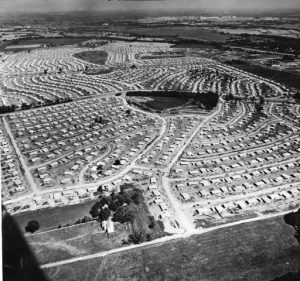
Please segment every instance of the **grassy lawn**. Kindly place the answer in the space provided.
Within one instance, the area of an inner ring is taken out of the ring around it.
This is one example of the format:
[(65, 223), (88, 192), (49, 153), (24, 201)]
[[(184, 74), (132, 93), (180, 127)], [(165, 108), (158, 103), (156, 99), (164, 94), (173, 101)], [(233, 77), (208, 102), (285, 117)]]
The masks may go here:
[(168, 109), (177, 108), (182, 108), (190, 104), (191, 100), (187, 98), (168, 97), (164, 97), (154, 96), (148, 98), (143, 101), (138, 101), (134, 99), (128, 99), (128, 102), (133, 104), (144, 110), (148, 110), (156, 112), (161, 112)]
[(44, 270), (51, 280), (79, 280), (83, 281), (98, 280), (100, 275), (102, 280), (189, 280), (222, 281), (245, 280), (271, 280), (290, 271), (295, 271), (299, 269), (300, 246), (293, 237), (293, 230), (285, 224), (282, 217), (244, 224), (221, 229), (201, 235), (195, 235), (191, 237), (149, 247), (145, 247), (108, 256), (103, 258), (88, 260), (51, 268)]
[[(125, 246), (122, 240), (127, 240), (129, 235), (135, 231), (139, 233), (142, 231), (151, 235), (151, 240), (166, 235), (162, 222), (155, 221), (153, 227), (149, 228), (151, 222), (147, 205), (143, 202), (138, 204), (130, 203), (129, 208), (136, 214), (133, 223), (126, 223), (122, 224), (118, 222), (114, 222), (115, 231), (108, 236), (100, 227), (100, 223), (96, 221), (80, 224), (44, 232), (26, 235), (26, 239), (31, 249), (35, 254), (38, 261), (42, 264), (61, 260), (79, 256), (82, 256)], [(90, 201), (88, 211), (93, 204)]]
[(86, 255), (117, 248), (122, 246), (122, 240), (127, 238), (131, 230), (129, 225), (119, 223), (115, 224), (115, 232), (108, 237), (106, 233), (103, 232), (98, 222), (91, 222), (89, 223), (81, 224), (71, 227), (64, 228), (53, 231), (27, 236), (26, 239), (40, 264), (52, 262), (79, 256)]
[(88, 215), (91, 208), (95, 201), (90, 201), (74, 205), (64, 206), (65, 207), (48, 208), (35, 211), (31, 211), (17, 214), (13, 215), (13, 217), (16, 221), (21, 229), (24, 231), (25, 226), (27, 225), (28, 221), (33, 220), (37, 220), (40, 225), (38, 232), (46, 231), (56, 229), (59, 225), (63, 226), (67, 224), (73, 225), (78, 219), (82, 219), (83, 217)]
[(152, 109), (160, 111), (171, 108), (178, 107), (185, 105), (187, 102), (188, 104), (189, 99), (172, 97), (157, 97), (155, 96), (150, 98), (152, 99), (148, 101), (145, 104), (146, 107)]
[(107, 52), (98, 50), (100, 51), (87, 51), (78, 53), (73, 55), (75, 57), (86, 61), (92, 63), (102, 65), (104, 65), (106, 61), (108, 54)]
[(299, 89), (300, 89), (300, 76), (295, 73), (291, 73), (286, 71), (281, 71), (261, 66), (248, 63), (242, 64), (234, 63), (230, 63), (228, 64), (237, 68), (263, 77), (269, 79), (273, 80), (280, 83), (284, 84), (289, 87), (293, 87)]

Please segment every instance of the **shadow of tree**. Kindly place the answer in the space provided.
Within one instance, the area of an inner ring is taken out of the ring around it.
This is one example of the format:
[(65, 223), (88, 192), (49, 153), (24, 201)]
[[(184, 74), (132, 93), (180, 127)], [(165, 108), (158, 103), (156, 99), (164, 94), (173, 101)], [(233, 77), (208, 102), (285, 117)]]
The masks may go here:
[(2, 234), (3, 256), (3, 281), (49, 281), (39, 266), (36, 258), (30, 248), (23, 235), (23, 234), (15, 220), (10, 214), (9, 215), (3, 207), (2, 220)]

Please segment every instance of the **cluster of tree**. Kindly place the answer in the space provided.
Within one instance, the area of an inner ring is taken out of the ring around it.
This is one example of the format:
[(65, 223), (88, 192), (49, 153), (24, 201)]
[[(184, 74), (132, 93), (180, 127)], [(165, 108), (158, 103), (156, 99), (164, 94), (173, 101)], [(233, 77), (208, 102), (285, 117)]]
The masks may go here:
[(258, 99), (255, 100), (254, 105), (255, 109), (257, 113), (261, 113), (261, 112), (263, 109), (265, 103), (265, 99), (261, 96), (259, 96)]
[(32, 220), (28, 222), (25, 228), (25, 231), (28, 232), (33, 233), (38, 230), (40, 226), (38, 222), (39, 221), (33, 220)]
[[(112, 215), (112, 220), (116, 222), (124, 223), (129, 222), (133, 222), (135, 218), (135, 212), (130, 208), (130, 204), (140, 204), (143, 200), (142, 192), (137, 189), (132, 190), (129, 192), (121, 189), (119, 193), (112, 192), (109, 196), (105, 196), (100, 193), (99, 199), (92, 207), (89, 213), (93, 218), (97, 218), (101, 221), (106, 220)], [(102, 193), (102, 187), (98, 187), (98, 192)]]
[(284, 275), (285, 276), (278, 277), (272, 280), (273, 281), (299, 281), (300, 279), (300, 271), (296, 272), (290, 272)]
[(231, 76), (223, 72), (221, 76), (220, 73), (218, 69), (200, 68), (192, 68), (194, 69), (189, 69), (187, 73), (188, 73), (190, 79), (194, 80), (199, 78), (200, 77), (205, 77), (210, 79), (214, 79), (216, 77), (222, 78), (223, 80), (227, 79)]
[(15, 110), (15, 105), (13, 105), (7, 106), (3, 105), (1, 106), (0, 107), (0, 114), (12, 112), (16, 111)]
[(176, 38), (172, 40), (168, 40), (168, 42), (173, 43), (177, 44), (176, 45), (172, 47), (182, 48), (180, 47), (189, 48), (197, 48), (198, 46), (201, 47), (205, 46), (210, 47), (212, 46), (216, 48), (220, 48), (222, 47), (224, 43), (213, 41), (202, 40), (196, 39), (180, 38)]
[(246, 61), (237, 59), (234, 59), (230, 60), (226, 60), (225, 63), (229, 65), (246, 65), (247, 63)]
[(228, 94), (224, 94), (222, 97), (224, 100), (229, 102), (232, 101), (243, 100), (247, 100), (251, 102), (249, 103), (253, 103), (256, 110), (256, 111), (261, 112), (265, 103), (265, 101), (264, 97), (260, 95), (259, 97), (243, 98), (244, 97), (235, 96), (231, 93), (226, 93)]
[(297, 91), (295, 95), (294, 94), (294, 99), (298, 102), (300, 102), (300, 91)]
[(107, 74), (112, 72), (113, 70), (112, 68), (108, 68), (106, 69), (86, 69), (83, 73), (87, 75), (94, 75)]
[(121, 206), (117, 208), (113, 216), (113, 221), (122, 223), (126, 223), (128, 222), (133, 223), (135, 218), (135, 214), (133, 210), (127, 205), (128, 206)]
[(97, 116), (94, 120), (95, 122), (101, 124), (103, 121), (103, 117), (99, 116), (98, 118)]
[(284, 37), (278, 36), (256, 35), (250, 34), (241, 34), (239, 35), (232, 35), (231, 37), (230, 44), (239, 47), (244, 47), (253, 48), (266, 51), (275, 52), (285, 53), (299, 55), (300, 53), (299, 43), (299, 39), (295, 38)]
[(295, 231), (294, 237), (296, 238), (299, 243), (300, 243), (300, 209), (296, 212), (292, 212), (285, 215), (284, 214), (284, 219), (285, 223), (293, 227)]
[(223, 95), (222, 94), (222, 98), (226, 101), (230, 101), (242, 99), (239, 97), (235, 97), (232, 93), (228, 93)]
[(37, 104), (31, 103), (33, 104), (22, 103), (21, 108), (23, 110), (45, 106), (54, 105), (64, 103), (71, 102), (72, 100), (72, 98), (68, 97), (64, 98), (57, 98), (54, 100), (47, 100), (42, 103), (43, 104), (39, 103)]
[(125, 94), (128, 96), (151, 96), (168, 97), (185, 98), (189, 98), (194, 99), (201, 102), (205, 107), (205, 108), (210, 109), (214, 108), (217, 104), (219, 100), (219, 96), (217, 93), (209, 91), (210, 92), (192, 93), (194, 92), (173, 91), (129, 91)]
[[(294, 228), (295, 232), (294, 236), (297, 240), (299, 244), (300, 242), (300, 209), (296, 212), (292, 212), (285, 215), (284, 214), (284, 219), (285, 223), (286, 223)], [(271, 281), (299, 281), (300, 279), (300, 268), (298, 272), (289, 272), (286, 274), (282, 276), (276, 278)]]
[(141, 232), (134, 231), (133, 233), (129, 235), (127, 240), (123, 240), (123, 244), (140, 244), (146, 241), (151, 241), (152, 239), (152, 237), (150, 233), (145, 234), (145, 233), (141, 231)]
[(94, 220), (94, 219), (88, 216), (84, 216), (84, 218), (80, 219), (78, 219), (75, 223), (75, 224), (79, 224), (88, 222)]

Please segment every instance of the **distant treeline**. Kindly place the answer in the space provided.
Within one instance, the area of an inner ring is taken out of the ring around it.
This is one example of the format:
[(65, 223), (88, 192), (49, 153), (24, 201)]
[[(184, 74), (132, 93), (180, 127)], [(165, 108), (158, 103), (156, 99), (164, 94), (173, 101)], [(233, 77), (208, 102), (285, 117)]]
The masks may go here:
[(13, 105), (8, 106), (2, 105), (4, 106), (0, 106), (0, 114), (12, 112), (16, 111), (15, 110), (15, 106)]
[(195, 93), (191, 92), (175, 91), (129, 91), (125, 94), (128, 96), (152, 96), (167, 97), (186, 98), (190, 99), (194, 99), (201, 102), (207, 109), (210, 109), (214, 108), (217, 104), (219, 100), (219, 96), (217, 93), (213, 92), (207, 92)]
[(232, 46), (245, 47), (249, 48), (253, 48), (266, 51), (274, 52), (287, 53), (296, 55), (300, 55), (300, 49), (299, 44), (300, 40), (297, 38), (283, 37), (279, 36), (267, 35), (240, 34), (238, 35), (232, 35), (230, 40), (226, 41)]
[[(68, 98), (56, 98), (54, 101), (48, 100), (42, 103), (33, 103), (29, 104), (25, 103), (22, 103), (21, 107), (17, 109), (19, 109), (24, 110), (34, 108), (38, 108), (38, 107), (54, 105), (58, 104), (65, 103), (73, 101), (70, 97), (66, 97)], [(12, 105), (8, 106), (0, 106), (0, 114), (11, 113), (9, 112), (14, 112), (17, 108), (15, 105)]]
[(27, 109), (39, 107), (44, 106), (56, 105), (57, 104), (65, 103), (73, 101), (70, 97), (66, 97), (68, 98), (57, 98), (54, 100), (53, 101), (51, 100), (44, 101), (43, 103), (33, 104), (29, 104), (23, 103), (21, 107), (22, 110)]
[[(284, 219), (285, 223), (293, 227), (295, 232), (294, 235), (294, 236), (300, 244), (300, 209), (296, 212), (292, 212), (285, 215), (284, 214)], [(300, 270), (299, 268), (298, 272), (289, 272), (282, 276), (276, 278), (271, 281), (299, 281), (300, 279)], [(286, 237), (283, 238), (287, 239)]]
[(299, 91), (297, 92), (296, 92), (295, 96), (294, 94), (294, 98), (299, 104), (300, 102), (300, 91)]

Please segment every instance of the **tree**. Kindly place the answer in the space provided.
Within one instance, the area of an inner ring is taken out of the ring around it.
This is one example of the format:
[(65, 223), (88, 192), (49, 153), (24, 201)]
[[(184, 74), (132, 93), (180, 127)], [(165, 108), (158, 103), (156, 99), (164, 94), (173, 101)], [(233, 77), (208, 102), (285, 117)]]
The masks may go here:
[(126, 206), (120, 206), (116, 212), (115, 212), (113, 217), (113, 221), (117, 221), (121, 223), (124, 223), (129, 222), (133, 223), (133, 222), (135, 218), (135, 213), (130, 209)]
[(110, 195), (111, 201), (115, 201), (117, 198), (117, 196), (113, 190)]
[(295, 229), (296, 235), (300, 236), (300, 209), (296, 212), (292, 212), (285, 215), (284, 216), (284, 220), (286, 224), (290, 225)]
[(110, 210), (107, 208), (105, 208), (101, 210), (99, 214), (99, 218), (101, 222), (102, 221), (107, 220), (110, 216)]
[(117, 196), (117, 198), (119, 205), (123, 205), (125, 202), (128, 206), (131, 202), (131, 199), (129, 195), (125, 192), (120, 192)]
[(28, 232), (33, 233), (38, 230), (40, 226), (38, 222), (35, 220), (30, 221), (28, 222), (26, 228), (25, 226), (25, 231)]
[(105, 205), (109, 205), (110, 203), (110, 197), (102, 197), (100, 200), (101, 207)]
[(117, 203), (113, 202), (111, 202), (108, 207), (109, 207), (110, 210), (114, 212), (117, 211), (117, 210), (119, 206)]
[(100, 185), (97, 190), (100, 194), (104, 191), (103, 188), (103, 187), (104, 186)]
[(140, 204), (143, 200), (143, 198), (140, 190), (136, 190), (132, 196), (131, 198), (135, 204)]
[(295, 95), (294, 94), (294, 99), (296, 99), (299, 103), (300, 101), (300, 91), (297, 91)]
[(144, 236), (143, 232), (139, 232), (139, 233), (135, 231), (134, 232), (134, 233), (129, 235), (128, 238), (128, 242), (131, 243), (135, 244), (139, 244), (145, 241), (145, 234)]
[(146, 235), (146, 239), (147, 241), (151, 241), (152, 239), (152, 237), (150, 233), (147, 233)]
[(101, 210), (101, 208), (102, 206), (100, 202), (96, 202), (92, 207), (89, 213), (90, 213), (90, 215), (94, 218), (98, 217)]

